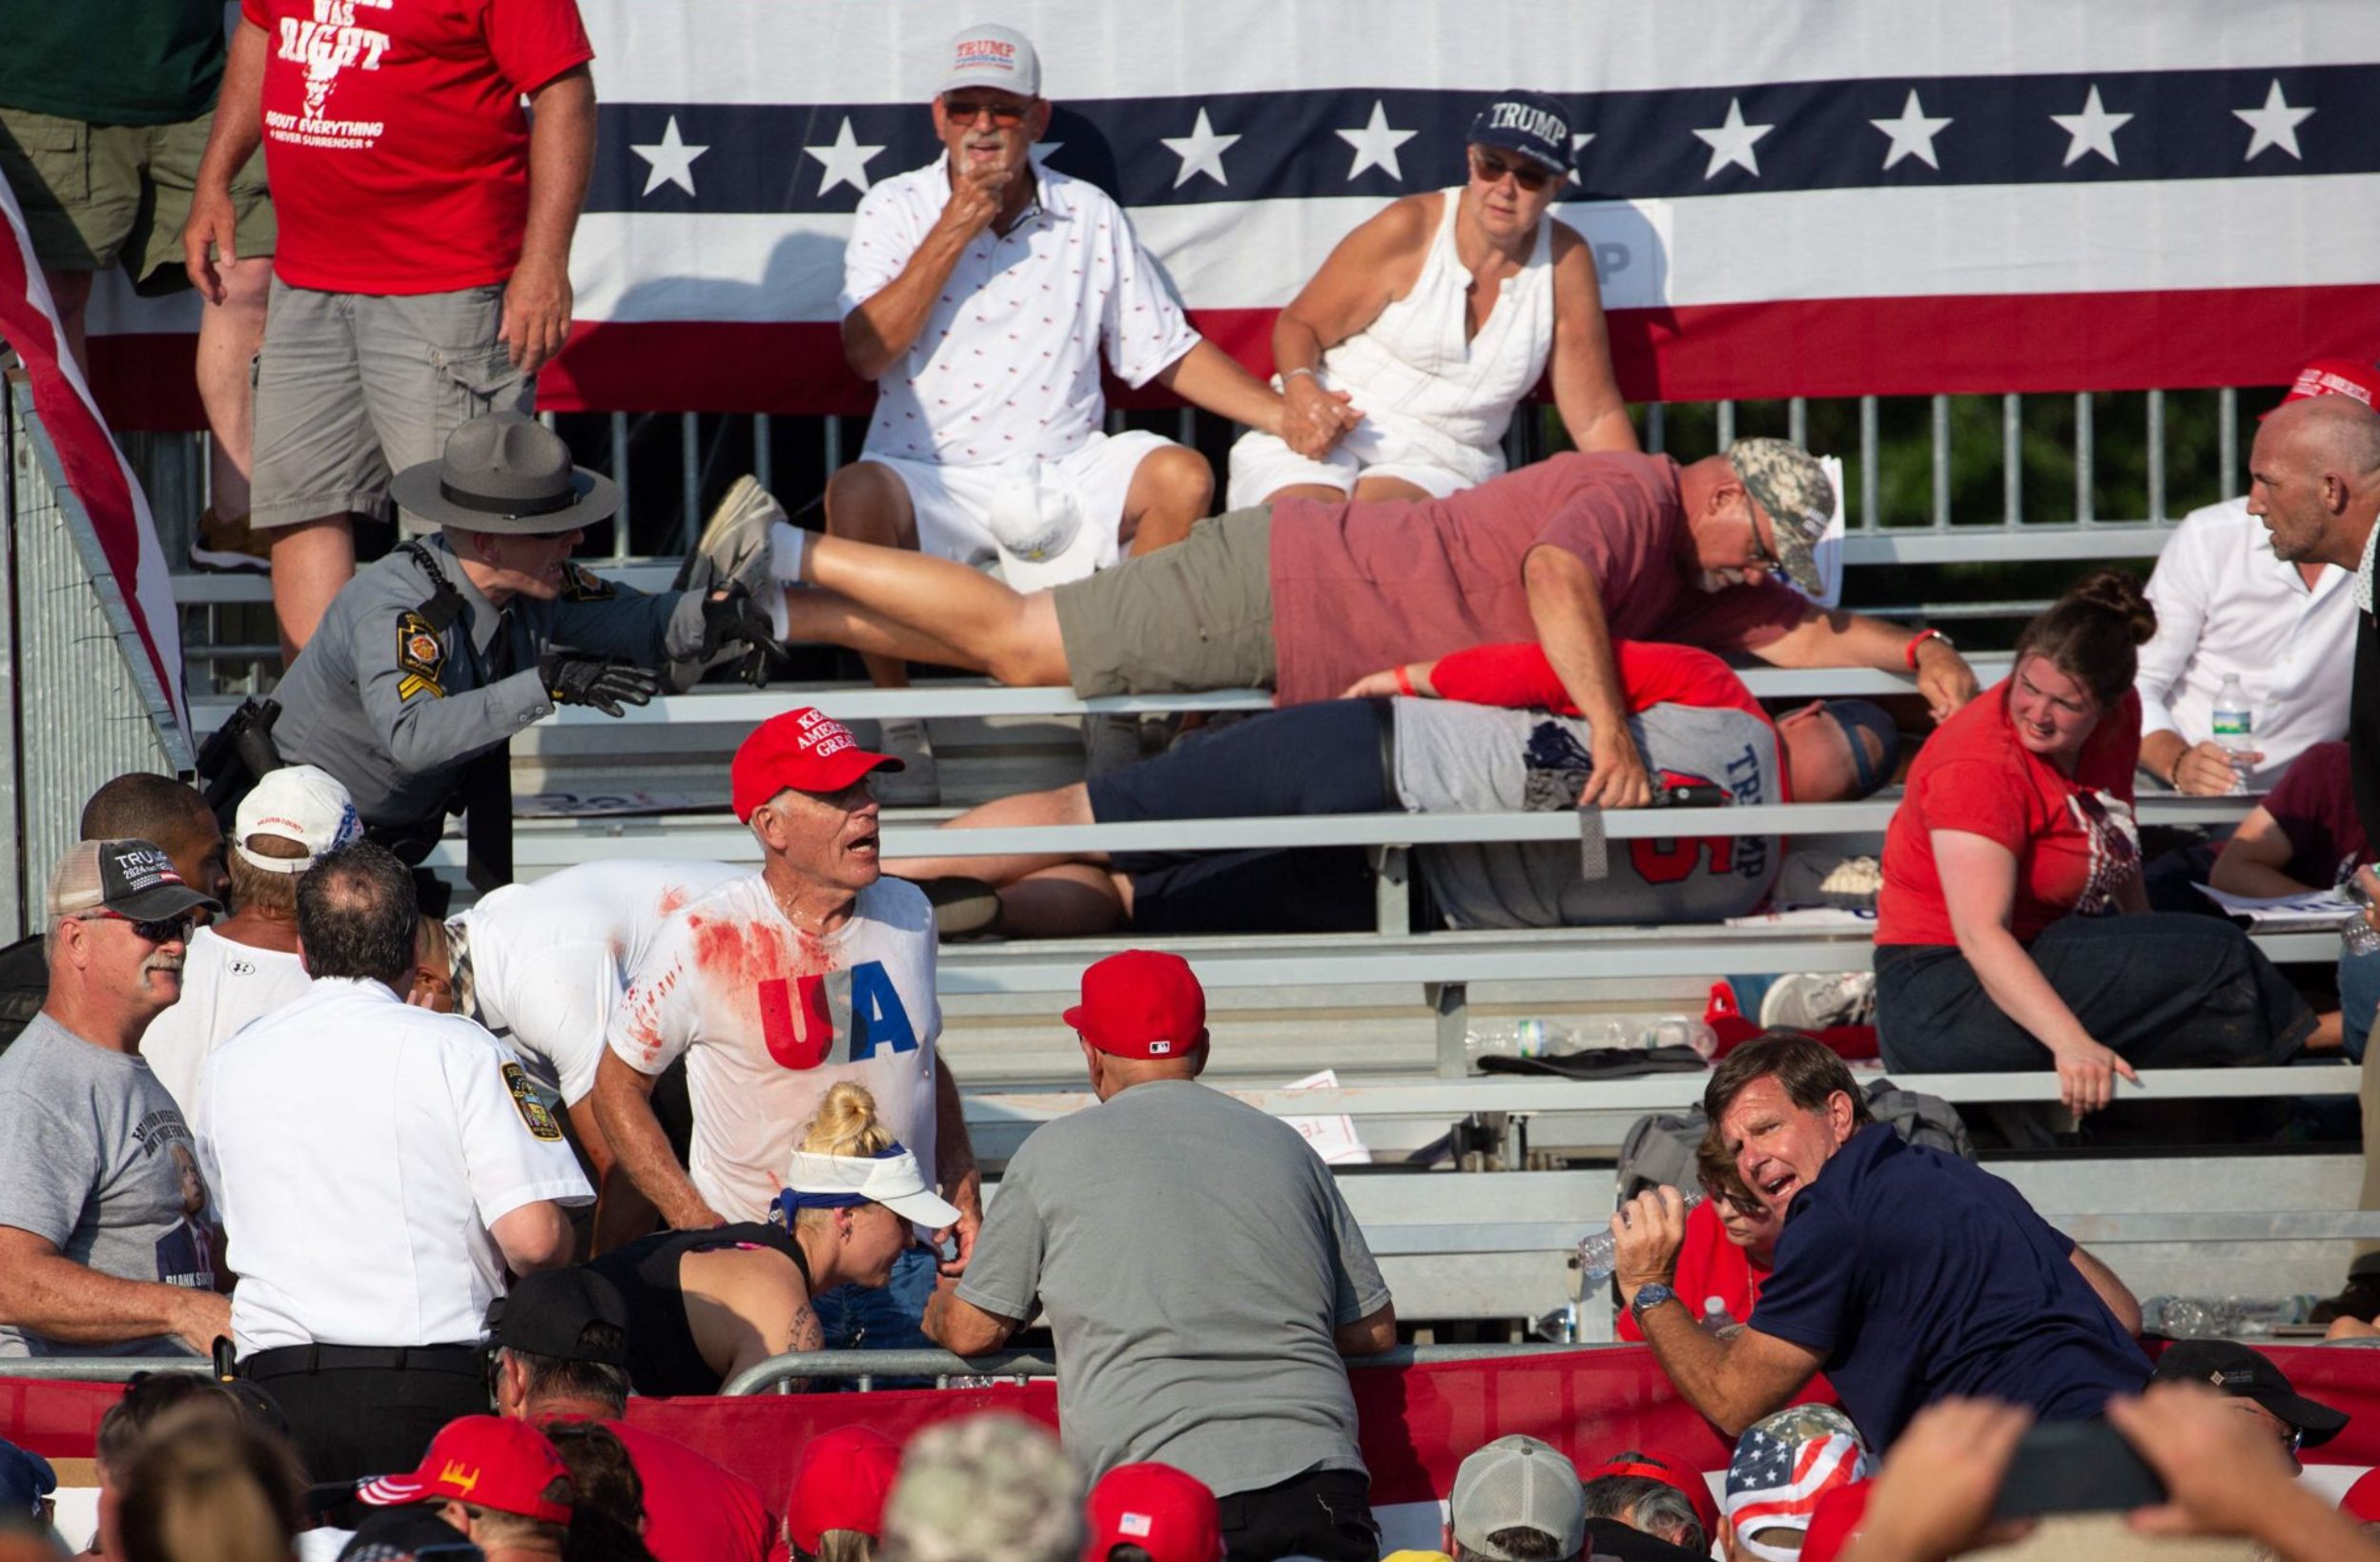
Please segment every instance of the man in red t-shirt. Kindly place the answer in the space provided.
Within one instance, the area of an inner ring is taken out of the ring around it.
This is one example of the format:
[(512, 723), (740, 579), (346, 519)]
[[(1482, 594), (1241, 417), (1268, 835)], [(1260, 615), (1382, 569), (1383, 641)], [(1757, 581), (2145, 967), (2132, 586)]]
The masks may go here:
[(1744, 650), (1781, 667), (1911, 668), (1939, 719), (1972, 698), (1977, 680), (1944, 637), (1812, 605), (1820, 583), (1812, 549), (1836, 505), (1832, 484), (1816, 460), (1785, 441), (1752, 439), (1690, 465), (1631, 452), (1565, 453), (1441, 500), (1407, 504), (1286, 500), (1203, 522), (1177, 546), (1048, 591), (1020, 594), (963, 565), (776, 526), (772, 567), (787, 584), (785, 627), (791, 638), (985, 670), (1008, 685), (1071, 684), (1080, 696), (1270, 686), (1283, 707), (1332, 698), (1376, 669), (1496, 642), (1537, 641), (1596, 739), (1580, 806), (1636, 807), (1652, 801), (1652, 784), (1632, 737), (1612, 643), (1626, 637)]
[(230, 179), (261, 142), (281, 226), (256, 391), (252, 527), (270, 532), (275, 600), (285, 661), (303, 646), (354, 565), (353, 518), (391, 519), (390, 473), (438, 457), (457, 424), (497, 411), (530, 411), (535, 373), (565, 339), (571, 308), (568, 250), (593, 157), (595, 116), (590, 47), (574, 0), (245, 0), (184, 236), (186, 269), (208, 298), (223, 293), (216, 263), (236, 257)]
[(540, 1424), (557, 1420), (599, 1420), (620, 1437), (643, 1484), (647, 1527), (642, 1538), (658, 1562), (761, 1562), (770, 1554), (777, 1523), (757, 1488), (684, 1444), (626, 1421), (627, 1305), (608, 1281), (584, 1268), (563, 1268), (524, 1276), (489, 1309), (489, 1333), (495, 1351), (491, 1376), (499, 1414)]

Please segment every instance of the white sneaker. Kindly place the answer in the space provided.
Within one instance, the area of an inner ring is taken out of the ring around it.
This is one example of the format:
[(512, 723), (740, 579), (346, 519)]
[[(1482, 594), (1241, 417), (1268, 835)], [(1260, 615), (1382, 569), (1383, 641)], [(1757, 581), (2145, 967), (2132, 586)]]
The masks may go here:
[(1808, 1031), (1871, 1022), (1874, 1017), (1876, 978), (1872, 972), (1803, 973), (1781, 976), (1773, 982), (1762, 998), (1758, 1019), (1762, 1028)]
[[(771, 526), (789, 519), (776, 498), (749, 475), (740, 478), (709, 517), (693, 551), (683, 561), (673, 580), (672, 591), (711, 590), (739, 583), (765, 611), (778, 588), (771, 567)], [(685, 693), (711, 668), (746, 654), (742, 647), (729, 647), (706, 662), (691, 661), (668, 663), (665, 675), (671, 693)]]
[(880, 751), (904, 761), (903, 771), (878, 771), (872, 777), (872, 792), (878, 803), (885, 808), (928, 808), (939, 806), (940, 796), (936, 761), (925, 722), (915, 718), (889, 718), (881, 722)]

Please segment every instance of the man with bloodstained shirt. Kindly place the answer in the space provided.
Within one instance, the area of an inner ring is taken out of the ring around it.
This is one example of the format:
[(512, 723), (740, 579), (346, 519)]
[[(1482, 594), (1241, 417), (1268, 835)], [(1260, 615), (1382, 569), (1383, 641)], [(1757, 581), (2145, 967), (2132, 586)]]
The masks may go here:
[[(953, 1079), (936, 1056), (935, 925), (924, 894), (908, 882), (880, 876), (878, 811), (869, 776), (903, 762), (861, 749), (844, 727), (812, 708), (775, 715), (747, 737), (730, 765), (732, 807), (762, 847), (763, 871), (726, 881), (685, 903), (656, 933), (610, 1021), (593, 1089), (596, 1114), (617, 1161), (609, 1177), (627, 1179), (677, 1230), (764, 1219), (781, 1170), (831, 1085), (850, 1079), (875, 1098), (880, 1119), (917, 1158), (925, 1176), (960, 1213), (959, 1223), (902, 1256), (885, 1291), (830, 1291), (815, 1300), (829, 1346), (924, 1346), (917, 1326), (946, 1242), (956, 1243), (941, 1273), (963, 1273), (981, 1218), (980, 1182)], [(649, 1103), (656, 1078), (683, 1055), (694, 1119), (688, 1166), (678, 1165)]]

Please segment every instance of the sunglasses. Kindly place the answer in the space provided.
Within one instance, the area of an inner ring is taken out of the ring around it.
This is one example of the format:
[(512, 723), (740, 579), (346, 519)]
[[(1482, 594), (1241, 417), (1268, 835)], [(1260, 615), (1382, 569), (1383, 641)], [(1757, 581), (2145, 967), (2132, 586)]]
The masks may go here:
[(1484, 183), (1492, 186), (1509, 175), (1520, 189), (1532, 192), (1544, 189), (1555, 178), (1554, 171), (1531, 160), (1507, 161), (1473, 151), (1469, 159), (1474, 176)]
[(943, 104), (944, 116), (953, 124), (971, 127), (980, 118), (988, 117), (995, 128), (1012, 128), (1019, 124), (1030, 111), (1031, 103), (1009, 100), (973, 100), (962, 102), (945, 98)]
[(1758, 509), (1748, 507), (1748, 520), (1751, 536), (1752, 562), (1773, 572), (1781, 572), (1783, 567), (1781, 558), (1771, 545), (1762, 540)]
[(153, 920), (135, 919), (112, 911), (104, 909), (77, 915), (76, 920), (111, 920), (128, 923), (138, 937), (154, 944), (162, 944), (174, 941), (188, 941), (196, 919), (195, 914), (187, 913), (173, 918)]

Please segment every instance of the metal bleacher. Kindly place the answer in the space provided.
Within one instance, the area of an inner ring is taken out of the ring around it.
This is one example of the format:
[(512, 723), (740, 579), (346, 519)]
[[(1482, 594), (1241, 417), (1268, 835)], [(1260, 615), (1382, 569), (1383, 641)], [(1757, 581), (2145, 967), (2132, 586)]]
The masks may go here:
[[(1637, 1114), (1690, 1105), (1704, 1082), (1694, 1074), (1603, 1082), (1470, 1075), (1466, 1038), (1472, 1027), (1520, 1014), (1593, 1026), (1701, 1007), (1703, 990), (1720, 976), (1865, 969), (1872, 949), (1864, 929), (1694, 926), (1410, 933), (1406, 853), (1433, 841), (1579, 840), (1577, 814), (1372, 815), (962, 832), (934, 831), (948, 810), (887, 813), (885, 854), (1353, 844), (1374, 848), (1380, 866), (1380, 927), (1361, 934), (1159, 940), (1192, 957), (1211, 994), (1217, 1040), (1212, 1080), (1285, 1118), (1347, 1116), (1376, 1161), (1340, 1176), (1409, 1319), (1521, 1321), (1560, 1306), (1568, 1294), (1563, 1259), (1582, 1225), (1611, 1207), (1611, 1148)], [(597, 857), (664, 855), (756, 861), (756, 847), (725, 811), (727, 758), (753, 723), (796, 703), (814, 703), (858, 727), (898, 714), (932, 720), (949, 802), (960, 806), (1079, 775), (1076, 723), (1089, 711), (1255, 711), (1270, 705), (1261, 690), (1080, 702), (1067, 692), (946, 679), (893, 692), (845, 684), (748, 689), (716, 684), (611, 719), (568, 708), (514, 742), (515, 794), (637, 789), (682, 795), (687, 805), (657, 815), (518, 819), (514, 858), (523, 878)], [(2348, 1240), (2380, 1236), (2380, 1217), (2351, 1214), (2357, 1157), (2278, 1149), (2254, 1154), (2080, 1156), (1993, 1162), (2056, 1221), (2100, 1249), (2141, 1293), (2328, 1290), (2341, 1272)], [(939, 962), (945, 1039), (981, 1154), (995, 1167), (1037, 1122), (1084, 1104), (1076, 1045), (1054, 1017), (1087, 965), (1123, 939), (946, 944)], [(2152, 560), (2171, 526), (2160, 524), (1952, 525), (1939, 509), (1934, 526), (1880, 528), (1869, 514), (1844, 542), (1846, 569), (2001, 561)], [(1893, 790), (1861, 803), (1613, 813), (1596, 822), (1607, 840), (1781, 832), (1796, 845), (1874, 852), (1899, 795)], [(195, 689), (250, 689), (237, 665), (270, 659), (256, 635), (221, 631), (269, 593), (256, 576), (176, 576)], [(2123, 1094), (2147, 1100), (2354, 1094), (2359, 1071), (2335, 1067), (2155, 1073)], [(1746, 680), (1763, 699), (1909, 695), (1914, 682), (1897, 671), (1754, 668)], [(1897, 1082), (1971, 1103), (2055, 1100), (2055, 1075), (1901, 1076)], [(2238, 820), (2246, 800), (2143, 797), (2143, 823), (2213, 827)], [(2260, 935), (2276, 961), (2316, 964), (2336, 956), (2334, 935)], [(600, 573), (640, 587), (667, 586), (672, 559), (590, 560)], [(2021, 617), (2034, 603), (1923, 608), (1929, 618)], [(238, 700), (227, 691), (195, 700), (195, 726), (210, 730)], [(461, 883), (461, 841), (450, 837), (429, 866)], [(1600, 1338), (1610, 1320), (1589, 1307), (1578, 1320), (1584, 1338)], [(1291, 1091), (1287, 1084), (1327, 1067), (1337, 1086)], [(1986, 685), (2005, 672), (2006, 657), (1972, 656)]]

